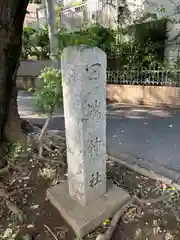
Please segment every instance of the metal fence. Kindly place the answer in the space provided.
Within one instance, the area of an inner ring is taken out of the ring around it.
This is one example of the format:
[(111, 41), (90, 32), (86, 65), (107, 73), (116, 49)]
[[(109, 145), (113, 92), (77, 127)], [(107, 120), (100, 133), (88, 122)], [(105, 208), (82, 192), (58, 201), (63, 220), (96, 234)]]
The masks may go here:
[(107, 83), (110, 84), (117, 84), (138, 85), (148, 85), (163, 86), (167, 85), (172, 86), (180, 86), (180, 69), (176, 70), (170, 69), (156, 69), (158, 70), (152, 69), (124, 69), (120, 70), (108, 70), (107, 73)]
[(66, 29), (68, 33), (69, 32), (73, 32), (78, 31), (84, 28), (88, 25), (94, 23), (98, 23), (104, 26), (104, 27), (117, 26), (117, 10), (116, 5), (111, 4), (107, 4), (106, 1), (99, 1), (89, 0), (85, 2), (76, 6), (72, 6), (66, 8), (60, 12), (61, 23), (61, 27)]

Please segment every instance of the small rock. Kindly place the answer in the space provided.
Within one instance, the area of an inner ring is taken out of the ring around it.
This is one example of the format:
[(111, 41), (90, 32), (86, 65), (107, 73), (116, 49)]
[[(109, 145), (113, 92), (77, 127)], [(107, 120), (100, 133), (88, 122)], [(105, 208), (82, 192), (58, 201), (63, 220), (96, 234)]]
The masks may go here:
[(104, 240), (104, 236), (105, 235), (101, 234), (97, 236), (96, 239), (97, 240)]
[(27, 228), (34, 228), (36, 226), (33, 224), (29, 224), (28, 223)]
[(29, 208), (32, 209), (38, 209), (39, 207), (39, 205), (37, 204), (35, 205), (33, 205)]

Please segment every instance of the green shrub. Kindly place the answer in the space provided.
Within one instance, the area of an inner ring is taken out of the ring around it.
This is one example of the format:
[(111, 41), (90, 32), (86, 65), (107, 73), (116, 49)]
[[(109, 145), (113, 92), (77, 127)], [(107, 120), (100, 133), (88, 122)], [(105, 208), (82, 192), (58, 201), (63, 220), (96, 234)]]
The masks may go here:
[(63, 99), (62, 91), (62, 87), (61, 83), (62, 83), (61, 75), (60, 71), (54, 68), (45, 68), (41, 73), (39, 77), (39, 78), (42, 82), (39, 85), (35, 90), (34, 95), (36, 98), (36, 105), (39, 111), (44, 114), (52, 114), (54, 110), (55, 107), (59, 107), (62, 105)]

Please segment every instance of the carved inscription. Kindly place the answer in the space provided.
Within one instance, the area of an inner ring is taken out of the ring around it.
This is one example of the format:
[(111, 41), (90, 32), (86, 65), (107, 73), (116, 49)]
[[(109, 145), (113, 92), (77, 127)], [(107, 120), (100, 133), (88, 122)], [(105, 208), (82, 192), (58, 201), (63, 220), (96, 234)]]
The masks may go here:
[(77, 69), (73, 69), (71, 65), (69, 66), (67, 66), (66, 72), (66, 76), (69, 82), (76, 83), (79, 79), (79, 70)]
[(67, 152), (68, 170), (68, 189), (71, 197), (83, 206), (87, 206), (90, 202), (102, 197), (106, 192), (106, 120), (106, 90), (105, 86), (106, 82), (106, 54), (98, 48), (90, 48), (80, 45), (82, 46), (71, 47), (63, 51), (61, 61), (64, 108)]
[(97, 136), (94, 140), (90, 139), (89, 141), (88, 139), (88, 152), (90, 157), (95, 156), (99, 156), (99, 154), (102, 142), (100, 138), (98, 137)]
[(91, 180), (89, 182), (89, 186), (92, 188), (98, 184), (100, 181), (101, 183), (100, 176), (99, 172), (95, 172), (97, 173), (92, 173), (91, 178)]
[(85, 71), (88, 78), (88, 79), (92, 81), (92, 80), (96, 81), (100, 79), (101, 69), (101, 64), (97, 63), (93, 64), (89, 67), (86, 68)]
[(84, 117), (88, 119), (91, 118), (97, 118), (95, 119), (100, 120), (102, 115), (100, 109), (100, 101), (98, 100), (94, 100), (93, 102), (89, 103), (86, 101), (84, 101)]

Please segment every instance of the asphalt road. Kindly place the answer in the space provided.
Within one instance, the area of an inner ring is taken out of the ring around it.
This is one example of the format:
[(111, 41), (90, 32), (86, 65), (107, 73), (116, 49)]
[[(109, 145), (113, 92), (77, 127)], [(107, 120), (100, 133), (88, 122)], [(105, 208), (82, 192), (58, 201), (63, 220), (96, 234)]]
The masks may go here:
[[(165, 168), (174, 170), (180, 173), (180, 111), (176, 111), (165, 109), (159, 109), (137, 108), (129, 106), (123, 106), (113, 105), (108, 107), (107, 116), (107, 145), (108, 149), (113, 149), (114, 151), (136, 157), (137, 161), (141, 161), (144, 160), (150, 163), (154, 163)], [(43, 124), (45, 120), (44, 116), (39, 116), (34, 107), (34, 98), (27, 92), (20, 91), (18, 98), (18, 103), (19, 111), (21, 116), (30, 120), (35, 123)], [(58, 109), (50, 124), (50, 129), (64, 129), (64, 122), (63, 111)]]

